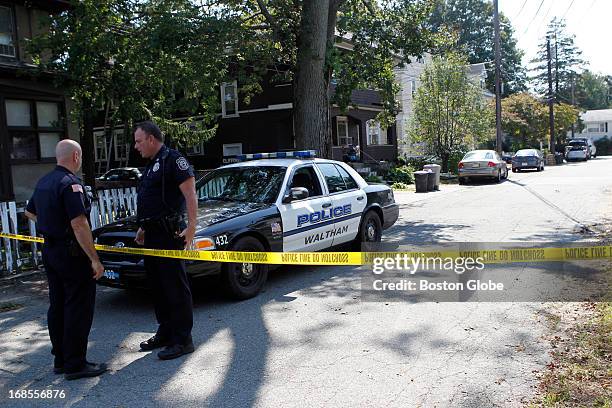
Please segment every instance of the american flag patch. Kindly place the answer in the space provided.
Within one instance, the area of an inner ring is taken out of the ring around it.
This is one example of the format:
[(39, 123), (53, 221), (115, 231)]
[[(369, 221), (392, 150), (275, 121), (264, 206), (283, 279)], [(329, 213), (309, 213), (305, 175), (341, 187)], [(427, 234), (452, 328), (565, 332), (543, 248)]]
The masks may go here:
[(73, 192), (78, 192), (83, 193), (83, 190), (82, 185), (78, 184), (73, 184), (71, 187)]

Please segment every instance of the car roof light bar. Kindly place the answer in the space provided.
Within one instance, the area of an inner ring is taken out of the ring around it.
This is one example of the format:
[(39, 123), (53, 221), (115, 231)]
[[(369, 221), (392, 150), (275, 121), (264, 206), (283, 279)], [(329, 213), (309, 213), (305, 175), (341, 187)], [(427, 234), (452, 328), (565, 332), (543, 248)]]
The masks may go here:
[(301, 159), (314, 158), (316, 157), (316, 150), (303, 150), (301, 151), (292, 151), (280, 152), (262, 153), (244, 154), (236, 156), (239, 161), (255, 160), (262, 159), (285, 158), (297, 158)]

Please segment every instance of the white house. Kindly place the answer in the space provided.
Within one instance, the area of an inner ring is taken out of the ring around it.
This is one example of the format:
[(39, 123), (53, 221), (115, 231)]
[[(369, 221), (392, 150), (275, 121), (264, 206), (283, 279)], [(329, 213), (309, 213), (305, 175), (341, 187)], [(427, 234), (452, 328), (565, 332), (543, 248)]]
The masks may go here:
[[(594, 141), (606, 137), (612, 140), (612, 109), (603, 109), (601, 110), (592, 110), (584, 112), (580, 115), (585, 127), (580, 136), (589, 138)], [(568, 132), (568, 137), (571, 136)]]
[[(398, 97), (400, 103), (402, 108), (396, 118), (397, 122), (398, 142), (398, 152), (400, 156), (413, 156), (422, 154), (423, 147), (417, 144), (412, 143), (409, 136), (409, 124), (413, 111), (414, 96), (416, 95), (416, 91), (420, 85), (420, 77), (424, 69), (432, 60), (431, 54), (425, 54), (422, 58), (418, 59), (402, 68), (395, 71), (396, 79), (399, 83), (401, 88)], [(485, 87), (485, 81), (487, 76), (485, 63), (470, 64), (467, 68), (467, 73), (469, 78), (482, 89), (482, 97), (489, 100), (495, 99), (495, 95), (488, 91)]]

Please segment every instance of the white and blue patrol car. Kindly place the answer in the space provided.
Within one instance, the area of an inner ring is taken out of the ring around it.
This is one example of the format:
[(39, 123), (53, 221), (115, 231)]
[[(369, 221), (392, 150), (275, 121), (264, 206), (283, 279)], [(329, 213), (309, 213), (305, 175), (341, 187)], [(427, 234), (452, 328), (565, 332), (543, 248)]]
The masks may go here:
[[(353, 168), (342, 162), (317, 158), (312, 151), (241, 155), (243, 161), (221, 167), (207, 174), (196, 183), (199, 200), (198, 226), (194, 243), (195, 249), (206, 250), (267, 251), (280, 252), (319, 251), (341, 244), (352, 243), (358, 251), (362, 242), (380, 242), (383, 230), (395, 224), (399, 214), (399, 208), (389, 187), (381, 184), (368, 184)], [(259, 264), (240, 264), (201, 262), (187, 262), (187, 270), (190, 277), (219, 273), (231, 295), (243, 299), (255, 296), (266, 282), (269, 265)], [(141, 256), (106, 253), (100, 254), (107, 273), (99, 282), (104, 285), (124, 287), (144, 283), (144, 264)], [(134, 219), (127, 219), (102, 227), (94, 232), (97, 243), (118, 246), (135, 246), (133, 239), (137, 228)]]

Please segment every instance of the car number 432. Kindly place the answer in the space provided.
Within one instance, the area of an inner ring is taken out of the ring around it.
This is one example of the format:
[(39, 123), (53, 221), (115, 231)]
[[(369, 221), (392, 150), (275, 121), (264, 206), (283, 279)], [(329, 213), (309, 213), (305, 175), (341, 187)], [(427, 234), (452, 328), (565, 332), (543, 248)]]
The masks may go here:
[(215, 240), (215, 244), (219, 246), (223, 246), (228, 244), (227, 235), (218, 235)]

